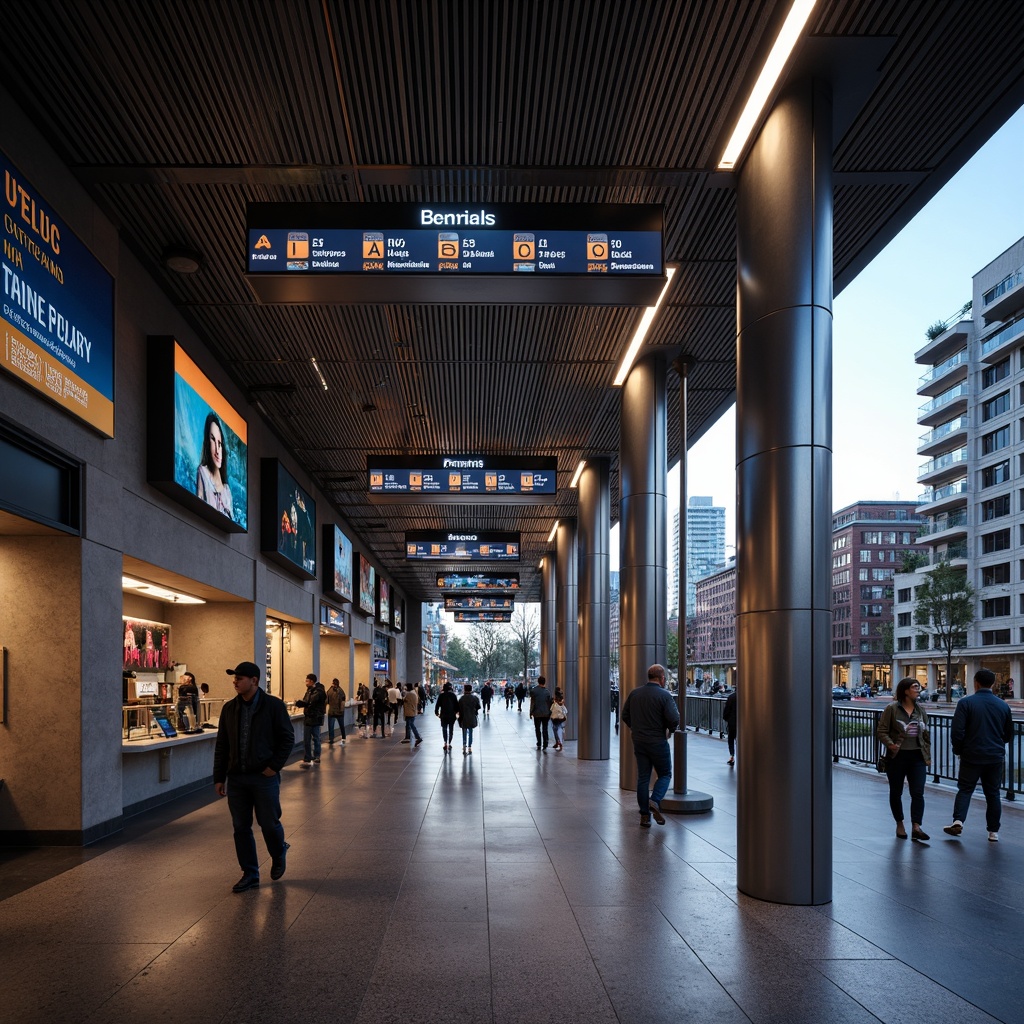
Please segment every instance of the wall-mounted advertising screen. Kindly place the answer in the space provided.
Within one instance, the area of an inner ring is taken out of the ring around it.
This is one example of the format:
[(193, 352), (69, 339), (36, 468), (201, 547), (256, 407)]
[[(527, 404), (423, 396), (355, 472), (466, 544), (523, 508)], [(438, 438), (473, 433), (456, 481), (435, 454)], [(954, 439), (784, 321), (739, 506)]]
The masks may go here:
[(163, 671), (171, 667), (171, 659), (169, 643), (171, 627), (165, 623), (127, 617), (123, 617), (124, 633), (124, 645), (123, 670), (142, 670)]
[(514, 598), (508, 597), (484, 597), (472, 595), (474, 596), (444, 597), (444, 610), (450, 612), (468, 610), (510, 611), (514, 609)]
[(510, 623), (512, 616), (511, 612), (497, 611), (457, 611), (453, 613), (456, 622), (461, 623), (474, 623), (478, 622), (499, 623)]
[(316, 503), (277, 459), (265, 458), (261, 460), (261, 550), (267, 557), (307, 580), (316, 578)]
[(502, 574), (451, 574), (437, 574), (437, 587), (445, 591), (478, 592), (497, 592), (518, 591), (520, 583), (518, 573)]
[(399, 600), (393, 593), (392, 598), (392, 626), (395, 632), (401, 633), (404, 632), (405, 609), (405, 600)]
[(6, 341), (0, 349), (0, 368), (106, 437), (114, 437), (114, 289), (112, 277), (20, 171), (0, 152), (4, 181), (4, 243), (0, 256), (4, 296), (0, 314)]
[(389, 671), (389, 659), (375, 658), (373, 661), (373, 672), (387, 674)]
[(345, 612), (324, 603), (320, 603), (320, 626), (335, 633), (350, 634), (349, 623)]
[(378, 624), (389, 625), (391, 620), (390, 615), (390, 584), (381, 577), (378, 576), (375, 614), (375, 618)]
[(354, 575), (358, 580), (358, 609), (366, 615), (371, 616), (375, 614), (376, 582), (375, 569), (363, 555), (357, 552), (354, 556)]
[(485, 531), (406, 531), (405, 536), (405, 546), (406, 560), (414, 561), (427, 560), (456, 561), (520, 561), (520, 534), (511, 532)]
[(336, 524), (326, 524), (323, 528), (323, 585), (324, 593), (345, 601), (353, 601), (353, 546), (351, 541)]
[(147, 473), (149, 482), (208, 521), (229, 532), (247, 531), (248, 497), (247, 424), (172, 337), (150, 337), (148, 347)]
[(367, 460), (367, 490), (373, 501), (406, 500), (413, 495), (417, 501), (444, 503), (477, 500), (482, 496), (497, 503), (542, 503), (557, 493), (557, 459), (553, 457), (509, 457), (462, 455), (450, 456), (400, 456), (368, 455)]

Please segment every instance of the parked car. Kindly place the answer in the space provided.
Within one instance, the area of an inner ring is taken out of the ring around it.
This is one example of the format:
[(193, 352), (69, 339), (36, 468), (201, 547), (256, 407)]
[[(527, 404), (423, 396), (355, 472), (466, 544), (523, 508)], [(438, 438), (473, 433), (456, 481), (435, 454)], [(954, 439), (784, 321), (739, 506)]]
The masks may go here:
[(841, 701), (845, 700), (848, 701), (852, 699), (850, 691), (843, 687), (833, 687), (832, 694), (833, 701)]

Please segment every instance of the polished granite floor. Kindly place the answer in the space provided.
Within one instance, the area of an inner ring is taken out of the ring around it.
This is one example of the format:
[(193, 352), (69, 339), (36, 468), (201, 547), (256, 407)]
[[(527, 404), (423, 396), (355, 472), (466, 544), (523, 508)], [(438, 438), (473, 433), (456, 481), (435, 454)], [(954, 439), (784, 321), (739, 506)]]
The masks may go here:
[(705, 816), (670, 818), (664, 827), (640, 830), (634, 796), (617, 787), (617, 761), (577, 762), (574, 742), (562, 753), (536, 751), (529, 717), (498, 705), (478, 731), (473, 756), (443, 755), (437, 719), (421, 719), (425, 741), (418, 749), (399, 743), (400, 735), (325, 748), (321, 766), (307, 772), (294, 763), (284, 770), (283, 819), (291, 847), (286, 877), (274, 884), (264, 863), (262, 888), (236, 896), (229, 890), (238, 877), (226, 804), (203, 794), (133, 821), (121, 836), (72, 857), (71, 866), (44, 852), (0, 858), (0, 874), (19, 872), (18, 883), (0, 891), (0, 1018), (14, 1022), (379, 1022), (731, 1022), (807, 1024), (1024, 1022), (1020, 977), (1024, 950), (1024, 817), (1005, 803), (1001, 843), (987, 843), (981, 801), (975, 801), (961, 841), (941, 834), (952, 808), (952, 791), (930, 786), (925, 824), (934, 839), (926, 845), (894, 840), (884, 781), (870, 772), (838, 767), (834, 772), (835, 900), (818, 909), (771, 905), (739, 895), (735, 882), (735, 781), (720, 739), (690, 734), (690, 787), (714, 794), (716, 808)]

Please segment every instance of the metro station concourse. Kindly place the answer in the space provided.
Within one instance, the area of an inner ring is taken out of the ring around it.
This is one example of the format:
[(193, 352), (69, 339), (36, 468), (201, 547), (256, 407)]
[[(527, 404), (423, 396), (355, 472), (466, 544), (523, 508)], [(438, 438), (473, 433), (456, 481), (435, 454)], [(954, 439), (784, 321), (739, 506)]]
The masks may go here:
[[(4, 948), (38, 949), (38, 976), (51, 978), (102, 936), (110, 910), (21, 918), (25, 900), (75, 901), (79, 880), (120, 879), (109, 895), (137, 947), (113, 985), (133, 984), (139, 1004), (65, 994), (63, 1008), (34, 1019), (129, 1019), (144, 1012), (145, 975), (175, 969), (174, 947), (158, 950), (180, 900), (215, 891), (232, 924), (177, 976), (189, 1005), (239, 963), (224, 952), (295, 944), (261, 970), (313, 972), (311, 990), (287, 986), (306, 1019), (393, 1019), (390, 1002), (334, 1004), (323, 974), (333, 960), (371, 978), (377, 953), (439, 978), (402, 948), (401, 932), (309, 931), (328, 945), (302, 949), (302, 916), (288, 912), (316, 859), (307, 846), (281, 883), (257, 892), (247, 914), (221, 882), (232, 855), (227, 812), (211, 800), (213, 724), (232, 688), (224, 669), (254, 659), (270, 692), (294, 702), (309, 671), (354, 693), (377, 676), (418, 683), (429, 666), (421, 604), (443, 598), (439, 577), (499, 575), (518, 605), (540, 602), (540, 670), (567, 693), (569, 742), (555, 765), (523, 757), (523, 725), (496, 715), (475, 765), (402, 761), (410, 748), (335, 746), (320, 782), (284, 769), (285, 831), (318, 820), (306, 841), (349, 851), (335, 863), (369, 901), (384, 876), (404, 888), (485, 870), (461, 862), (458, 816), (469, 807), (531, 820), (559, 883), (584, 868), (588, 830), (597, 829), (641, 908), (651, 864), (607, 837), (612, 813), (635, 841), (635, 773), (628, 733), (610, 730), (607, 677), (617, 654), (623, 699), (665, 655), (667, 470), (735, 401), (737, 489), (739, 744), (733, 792), (707, 773), (708, 739), (675, 737), (675, 800), (706, 789), (716, 805), (702, 815), (673, 815), (647, 851), (705, 828), (730, 851), (712, 885), (736, 916), (732, 943), (713, 953), (744, 971), (742, 933), (757, 915), (804, 907), (820, 925), (841, 891), (830, 734), (831, 300), (1024, 102), (1024, 21), (1015, 2), (556, 2), (267, 0), (217, 4), (54, 1), (18, 13), (0, 69), (0, 157), (4, 163), (3, 350), (0, 391), (0, 848), (79, 851), (77, 866), (0, 900)], [(508, 912), (537, 924), (490, 962), (490, 1000), (465, 1010), (471, 1020), (587, 1015), (590, 1004), (553, 1001), (548, 987), (502, 1012), (495, 971), (514, 986), (531, 977), (531, 943), (571, 992), (578, 967), (561, 930), (602, 903), (600, 879), (586, 866), (595, 889), (544, 934), (549, 872), (496, 834), (484, 851), (491, 941), (501, 916), (492, 869)], [(611, 944), (587, 952), (618, 1019), (685, 1019), (688, 994), (665, 981), (684, 959), (631, 961), (651, 919), (594, 913)], [(415, 470), (448, 457), (510, 467), (522, 483), (553, 465), (553, 488), (372, 492), (375, 463)], [(946, 1020), (1023, 1019), (942, 971), (943, 956), (891, 961), (905, 986), (924, 979), (963, 1000)], [(410, 896), (418, 952), (444, 955), (453, 975), (485, 938)], [(518, 561), (408, 556), (421, 534), (502, 537)], [(620, 647), (609, 651), (609, 529), (619, 524)], [(805, 1007), (787, 1020), (907, 1019), (856, 999), (820, 1017)], [(737, 999), (720, 1019), (776, 1019), (782, 1004)], [(664, 1000), (615, 999), (645, 970)], [(667, 950), (700, 945), (660, 909)], [(987, 963), (1020, 968), (1020, 928)], [(210, 692), (179, 701), (178, 677), (187, 670)], [(972, 904), (980, 934), (1001, 935), (984, 902)], [(442, 995), (400, 1012), (441, 1020)], [(236, 1002), (208, 1019), (265, 1019)], [(24, 1020), (43, 1004), (23, 977)], [(800, 989), (811, 951), (803, 948), (789, 982)], [(680, 894), (687, 890), (689, 848), (678, 848)], [(937, 900), (926, 868), (913, 876)], [(929, 945), (927, 923), (906, 940)], [(178, 869), (172, 893), (155, 883)]]

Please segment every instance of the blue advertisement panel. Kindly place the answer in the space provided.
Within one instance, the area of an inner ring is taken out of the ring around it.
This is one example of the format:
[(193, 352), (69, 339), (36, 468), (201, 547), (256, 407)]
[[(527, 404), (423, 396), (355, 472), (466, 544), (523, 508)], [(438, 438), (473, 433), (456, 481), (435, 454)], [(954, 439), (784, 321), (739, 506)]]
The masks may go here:
[(114, 320), (113, 279), (83, 244), (9, 160), (0, 153), (4, 174), (3, 251), (2, 255), (4, 344), (0, 354), (0, 367), (107, 437), (114, 437)]

